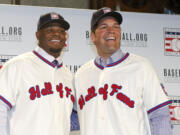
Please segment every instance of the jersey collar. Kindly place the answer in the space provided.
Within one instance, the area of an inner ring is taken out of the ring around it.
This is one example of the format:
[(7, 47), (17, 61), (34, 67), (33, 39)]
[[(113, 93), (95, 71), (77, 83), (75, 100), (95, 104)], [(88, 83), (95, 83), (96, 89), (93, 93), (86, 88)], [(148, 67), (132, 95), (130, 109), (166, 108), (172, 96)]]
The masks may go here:
[(129, 53), (123, 53), (121, 49), (118, 49), (114, 54), (107, 59), (107, 62), (105, 62), (105, 60), (100, 56), (96, 57), (95, 61), (94, 62), (97, 67), (101, 69), (104, 69), (106, 67), (111, 67), (116, 65), (120, 63), (126, 59), (129, 55)]
[[(52, 63), (52, 62), (55, 58), (52, 56), (48, 54), (48, 53), (38, 46), (34, 49), (36, 50), (33, 50), (33, 53), (46, 63), (51, 66), (55, 68), (55, 67)], [(62, 59), (60, 55), (59, 57), (55, 59), (58, 61), (59, 65), (56, 67), (58, 68), (62, 67), (63, 63), (62, 65)]]

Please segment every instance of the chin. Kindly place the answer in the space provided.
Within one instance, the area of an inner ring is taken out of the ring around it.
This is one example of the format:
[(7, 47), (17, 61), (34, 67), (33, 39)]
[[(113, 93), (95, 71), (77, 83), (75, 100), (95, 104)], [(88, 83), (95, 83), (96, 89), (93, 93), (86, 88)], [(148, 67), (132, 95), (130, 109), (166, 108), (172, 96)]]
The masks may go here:
[(55, 53), (60, 53), (63, 48), (50, 48), (50, 52)]
[(116, 48), (112, 47), (114, 48), (109, 48), (110, 53), (111, 52), (114, 52), (118, 50), (118, 48)]

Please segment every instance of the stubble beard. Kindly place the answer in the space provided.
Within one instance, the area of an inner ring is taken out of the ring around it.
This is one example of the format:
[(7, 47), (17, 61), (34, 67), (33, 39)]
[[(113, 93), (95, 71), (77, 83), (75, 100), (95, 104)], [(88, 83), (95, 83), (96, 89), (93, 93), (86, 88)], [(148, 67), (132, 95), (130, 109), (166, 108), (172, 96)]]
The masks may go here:
[(52, 53), (54, 53), (58, 54), (59, 53), (60, 54), (63, 48), (56, 49), (52, 48), (51, 48), (48, 50)]

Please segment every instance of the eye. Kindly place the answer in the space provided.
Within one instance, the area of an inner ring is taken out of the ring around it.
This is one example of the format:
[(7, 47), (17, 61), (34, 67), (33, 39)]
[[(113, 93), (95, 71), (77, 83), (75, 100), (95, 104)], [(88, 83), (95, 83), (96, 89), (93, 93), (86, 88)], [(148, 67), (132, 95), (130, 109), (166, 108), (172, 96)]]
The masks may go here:
[(65, 30), (61, 29), (60, 28), (59, 33), (65, 33)]
[(107, 28), (107, 25), (103, 25), (105, 24), (101, 25), (100, 24), (99, 29), (103, 29)]
[(50, 28), (48, 28), (44, 30), (46, 31), (44, 32), (48, 33), (52, 33), (54, 31)]
[(116, 28), (120, 29), (120, 25), (119, 24), (115, 24), (114, 27), (115, 28)]
[(54, 29), (50, 27), (46, 29), (45, 28), (45, 32), (48, 34), (58, 33), (57, 32), (60, 34), (64, 34), (65, 32), (65, 30), (63, 29)]

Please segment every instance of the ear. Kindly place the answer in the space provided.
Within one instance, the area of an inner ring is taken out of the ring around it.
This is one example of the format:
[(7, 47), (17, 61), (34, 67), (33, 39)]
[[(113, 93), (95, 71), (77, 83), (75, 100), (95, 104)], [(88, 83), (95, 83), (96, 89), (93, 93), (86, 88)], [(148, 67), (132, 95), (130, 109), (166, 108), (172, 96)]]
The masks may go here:
[(40, 36), (39, 31), (38, 32), (37, 30), (36, 35), (37, 40), (39, 40), (39, 34)]
[(95, 39), (95, 33), (93, 32), (91, 32), (90, 37), (92, 42), (94, 43)]
[(67, 41), (69, 37), (69, 36), (68, 32), (65, 32), (65, 40)]

